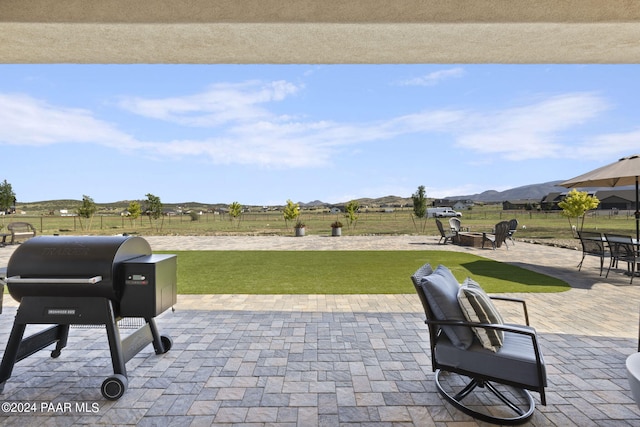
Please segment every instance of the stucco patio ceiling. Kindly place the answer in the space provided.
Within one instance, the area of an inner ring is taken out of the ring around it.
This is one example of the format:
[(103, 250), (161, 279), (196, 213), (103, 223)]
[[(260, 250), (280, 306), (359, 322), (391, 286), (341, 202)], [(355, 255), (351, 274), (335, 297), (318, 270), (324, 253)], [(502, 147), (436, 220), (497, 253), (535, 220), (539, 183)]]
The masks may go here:
[(0, 5), (0, 62), (5, 63), (636, 63), (640, 62), (640, 2), (629, 0), (276, 0), (1, 0)]

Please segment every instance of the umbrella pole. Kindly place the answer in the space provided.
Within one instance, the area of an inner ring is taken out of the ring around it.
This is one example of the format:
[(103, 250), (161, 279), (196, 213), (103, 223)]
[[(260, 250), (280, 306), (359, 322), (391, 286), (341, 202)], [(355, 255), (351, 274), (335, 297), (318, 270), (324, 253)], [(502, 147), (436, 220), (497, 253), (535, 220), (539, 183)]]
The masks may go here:
[(639, 184), (639, 180), (637, 175), (635, 181), (636, 203), (635, 219), (636, 221), (636, 242), (640, 244), (640, 201)]

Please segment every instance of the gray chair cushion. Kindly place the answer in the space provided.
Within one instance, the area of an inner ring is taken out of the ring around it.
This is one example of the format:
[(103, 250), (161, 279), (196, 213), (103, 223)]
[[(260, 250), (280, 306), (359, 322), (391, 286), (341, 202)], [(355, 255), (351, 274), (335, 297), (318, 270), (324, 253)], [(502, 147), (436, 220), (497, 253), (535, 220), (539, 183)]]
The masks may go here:
[(419, 285), (421, 282), (423, 277), (427, 276), (433, 273), (433, 269), (429, 263), (427, 263), (420, 267), (411, 277), (412, 281), (413, 281), (414, 285)]
[[(456, 279), (447, 267), (440, 265), (436, 269), (432, 274), (423, 277), (420, 284), (428, 300), (431, 309), (436, 320), (450, 320), (467, 321), (460, 307), (457, 297), (460, 286)], [(456, 347), (463, 350), (469, 347), (472, 343), (474, 339), (473, 333), (469, 327), (465, 326), (461, 327), (455, 326), (442, 326), (442, 329)]]
[(465, 370), (496, 379), (515, 382), (533, 387), (546, 386), (546, 373), (542, 364), (544, 384), (540, 384), (532, 340), (529, 336), (519, 334), (511, 332), (504, 332), (504, 345), (495, 352), (486, 349), (477, 341), (466, 350), (462, 350), (451, 343), (447, 335), (440, 336), (435, 351), (436, 359), (441, 366), (448, 366), (452, 368)]

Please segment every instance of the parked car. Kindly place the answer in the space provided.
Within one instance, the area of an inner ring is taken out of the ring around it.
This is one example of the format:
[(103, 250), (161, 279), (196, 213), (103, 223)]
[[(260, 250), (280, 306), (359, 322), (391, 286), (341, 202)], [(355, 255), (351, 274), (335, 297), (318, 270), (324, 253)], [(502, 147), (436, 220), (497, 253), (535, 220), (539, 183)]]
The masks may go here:
[(430, 218), (455, 217), (461, 217), (462, 213), (455, 211), (449, 207), (436, 207), (434, 208), (427, 208), (427, 217)]

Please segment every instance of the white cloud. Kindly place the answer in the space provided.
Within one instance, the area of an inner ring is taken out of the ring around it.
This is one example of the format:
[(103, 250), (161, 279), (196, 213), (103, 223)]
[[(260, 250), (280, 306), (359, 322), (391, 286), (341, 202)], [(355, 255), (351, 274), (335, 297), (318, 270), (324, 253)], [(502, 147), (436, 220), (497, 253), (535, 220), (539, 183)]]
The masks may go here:
[(142, 144), (109, 124), (93, 117), (92, 113), (88, 110), (55, 106), (25, 95), (0, 94), (0, 143), (19, 145), (41, 146), (59, 143), (95, 143), (116, 148), (125, 149), (139, 148)]
[(285, 81), (275, 81), (267, 83), (263, 83), (256, 81), (250, 81), (245, 83), (235, 84), (222, 83), (213, 85), (205, 92), (193, 95), (156, 99), (147, 99), (136, 97), (124, 98), (119, 102), (119, 106), (131, 112), (145, 117), (163, 120), (187, 126), (204, 127), (215, 127), (232, 122), (248, 122), (267, 119), (273, 119), (274, 115), (260, 104), (283, 100), (289, 95), (294, 94), (301, 88)]
[(459, 67), (450, 69), (437, 71), (419, 77), (403, 80), (397, 84), (404, 86), (434, 86), (440, 83), (441, 81), (453, 78), (461, 78), (464, 74), (464, 70)]
[(619, 154), (620, 157), (640, 152), (640, 130), (634, 130), (626, 133), (615, 133), (599, 135), (577, 147), (573, 152), (575, 158), (594, 160), (613, 158)]
[[(603, 99), (591, 94), (579, 93), (557, 96), (526, 106), (485, 113), (472, 113), (463, 125), (457, 139), (457, 144), (461, 147), (482, 153), (493, 154), (509, 160), (519, 160), (560, 157), (567, 156), (567, 141), (563, 140), (562, 133), (570, 128), (583, 124), (609, 107)], [(568, 145), (575, 146), (576, 141), (570, 141)]]
[(321, 146), (317, 146), (294, 140), (272, 140), (255, 138), (251, 140), (242, 140), (221, 138), (200, 141), (178, 140), (167, 143), (154, 144), (153, 149), (156, 155), (170, 158), (183, 157), (206, 157), (211, 163), (218, 164), (256, 165), (265, 167), (284, 168), (316, 167), (327, 164), (331, 151)]
[(60, 143), (91, 143), (129, 151), (139, 150), (139, 155), (170, 159), (186, 157), (197, 158), (216, 164), (234, 164), (281, 168), (320, 167), (331, 164), (333, 155), (347, 147), (366, 152), (366, 143), (392, 140), (403, 135), (439, 133), (453, 138), (457, 146), (468, 152), (482, 154), (473, 161), (521, 160), (545, 158), (597, 158), (637, 151), (640, 131), (602, 135), (586, 141), (567, 141), (562, 137), (564, 132), (595, 118), (608, 107), (604, 100), (592, 94), (580, 93), (561, 95), (513, 108), (483, 112), (444, 109), (418, 112), (372, 122), (345, 123), (319, 120), (304, 121), (291, 119), (302, 115), (294, 111), (287, 116), (274, 114), (268, 107), (269, 103), (279, 101), (298, 91), (300, 87), (281, 81), (267, 83), (217, 84), (201, 94), (154, 100), (131, 98), (122, 102), (130, 111), (183, 126), (219, 126), (207, 139), (177, 139), (166, 141), (146, 141), (121, 131), (114, 125), (95, 117), (91, 111), (58, 106), (24, 95), (0, 94), (0, 143), (30, 145), (40, 145)]

